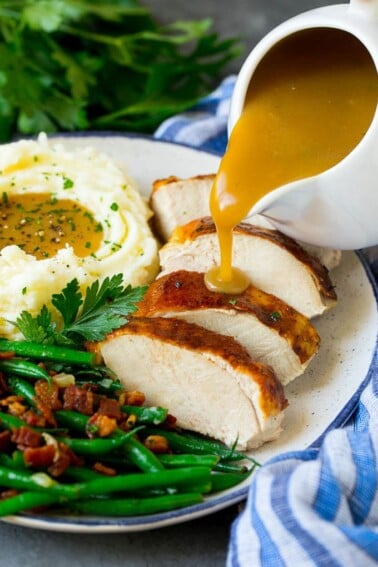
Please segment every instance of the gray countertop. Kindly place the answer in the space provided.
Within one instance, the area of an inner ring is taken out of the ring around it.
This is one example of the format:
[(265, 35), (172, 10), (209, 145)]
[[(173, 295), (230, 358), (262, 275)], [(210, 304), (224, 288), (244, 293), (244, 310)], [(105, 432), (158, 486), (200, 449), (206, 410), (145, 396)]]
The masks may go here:
[(0, 567), (120, 567), (126, 565), (132, 567), (187, 567), (191, 566), (212, 567), (224, 565), (227, 549), (230, 525), (239, 511), (236, 505), (215, 514), (199, 519), (165, 528), (134, 533), (108, 534), (74, 534), (43, 531), (3, 524), (0, 527)]
[[(176, 566), (185, 567), (194, 566), (209, 567), (225, 565), (230, 527), (239, 510), (239, 505), (233, 505), (223, 511), (195, 520), (156, 530), (128, 533), (102, 535), (60, 533), (13, 526), (5, 523), (0, 524), (0, 567), (65, 567), (69, 566), (90, 567), (114, 567), (126, 565), (134, 567), (163, 567)], [(239, 59), (231, 64), (229, 72), (237, 73), (244, 58), (250, 49), (272, 28), (289, 17), (309, 9), (333, 3), (319, 0), (237, 0), (230, 1), (221, 0), (146, 0), (145, 4), (149, 6), (159, 19), (164, 22), (171, 22), (177, 19), (197, 19), (210, 16), (214, 21), (215, 29), (225, 37), (239, 36), (245, 41), (246, 51)]]

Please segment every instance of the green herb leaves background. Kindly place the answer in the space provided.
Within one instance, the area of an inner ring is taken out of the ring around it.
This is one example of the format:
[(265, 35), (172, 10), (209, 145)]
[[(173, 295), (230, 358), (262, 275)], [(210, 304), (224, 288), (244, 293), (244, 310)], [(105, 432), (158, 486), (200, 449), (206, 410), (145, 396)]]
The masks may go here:
[(178, 21), (161, 27), (154, 16), (137, 0), (86, 1), (78, 0), (0, 0), (0, 141), (5, 142), (18, 135), (30, 135), (45, 132), (84, 130), (99, 130), (152, 132), (162, 120), (193, 105), (213, 88), (227, 63), (240, 54), (241, 46), (235, 38), (221, 39), (212, 30), (212, 20)]

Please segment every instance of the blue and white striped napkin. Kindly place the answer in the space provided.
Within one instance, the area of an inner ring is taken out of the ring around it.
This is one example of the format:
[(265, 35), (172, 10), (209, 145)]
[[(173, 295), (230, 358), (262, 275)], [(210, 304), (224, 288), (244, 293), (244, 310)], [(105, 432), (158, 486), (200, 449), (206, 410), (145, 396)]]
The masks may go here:
[[(254, 475), (245, 507), (232, 526), (228, 550), (228, 567), (305, 567), (309, 566), (340, 567), (370, 567), (378, 565), (378, 348), (371, 369), (371, 378), (361, 397), (355, 412), (346, 426), (327, 433), (320, 448), (284, 454), (271, 460)], [(187, 144), (204, 149), (224, 153), (227, 141), (227, 121), (230, 99), (236, 77), (227, 77), (217, 89), (189, 111), (166, 120), (154, 134), (158, 138)], [(375, 276), (378, 280), (378, 246), (364, 252)]]

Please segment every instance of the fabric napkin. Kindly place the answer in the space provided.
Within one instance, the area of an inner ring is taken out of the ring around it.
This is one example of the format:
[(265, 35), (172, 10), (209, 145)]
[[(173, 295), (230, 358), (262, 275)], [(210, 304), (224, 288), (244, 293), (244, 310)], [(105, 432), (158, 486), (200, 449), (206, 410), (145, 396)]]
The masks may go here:
[[(342, 428), (333, 430), (324, 437), (320, 447), (283, 454), (272, 459), (254, 474), (244, 509), (232, 525), (227, 560), (228, 567), (303, 567), (308, 566), (341, 567), (371, 567), (378, 564), (378, 348), (370, 370), (370, 379), (349, 422)], [(236, 77), (230, 76), (223, 80), (218, 88), (189, 111), (166, 120), (155, 133), (156, 138), (172, 141), (223, 154), (227, 141), (227, 121), (230, 101)], [(378, 246), (363, 251), (376, 279), (378, 279)]]

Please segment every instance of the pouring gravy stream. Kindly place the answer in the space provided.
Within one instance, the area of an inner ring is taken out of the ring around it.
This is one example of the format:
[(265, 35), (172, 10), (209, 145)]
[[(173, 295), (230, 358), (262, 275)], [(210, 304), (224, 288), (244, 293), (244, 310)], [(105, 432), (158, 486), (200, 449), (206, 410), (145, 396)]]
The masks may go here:
[(349, 154), (361, 140), (369, 127), (377, 105), (378, 87), (377, 70), (369, 53), (359, 40), (349, 33), (335, 29), (321, 28), (298, 32), (281, 41), (269, 51), (257, 67), (249, 87), (243, 112), (233, 129), (211, 191), (210, 210), (217, 229), (220, 251), (220, 265), (208, 270), (204, 280), (210, 290), (233, 294), (242, 292), (250, 283), (244, 273), (232, 266), (232, 232), (234, 227), (246, 217), (254, 204), (267, 193), (290, 182), (319, 174), (334, 166)]

